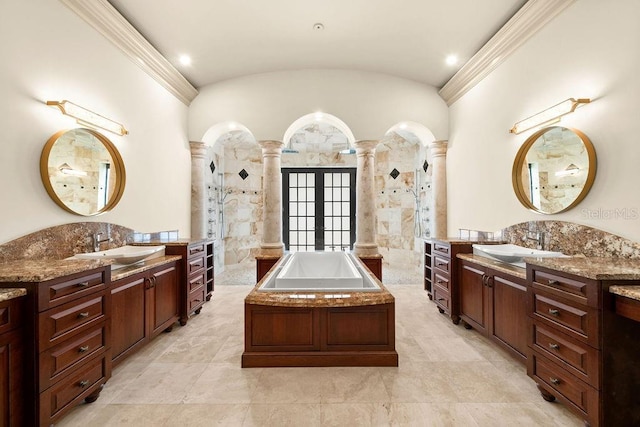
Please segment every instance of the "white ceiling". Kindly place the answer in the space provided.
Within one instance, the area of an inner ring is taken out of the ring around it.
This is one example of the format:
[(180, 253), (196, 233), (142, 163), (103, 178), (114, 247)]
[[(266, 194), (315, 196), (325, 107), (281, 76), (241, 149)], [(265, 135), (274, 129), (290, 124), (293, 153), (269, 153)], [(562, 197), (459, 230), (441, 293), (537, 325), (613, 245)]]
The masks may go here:
[[(319, 0), (312, 2), (305, 0), (189, 0), (178, 2), (174, 0), (108, 0), (135, 28), (197, 88), (220, 81), (241, 76), (274, 71), (302, 69), (347, 69), (384, 73), (440, 87), (496, 33), (527, 1), (520, 0)], [(461, 61), (454, 67), (446, 66), (445, 59), (449, 54), (457, 54)], [(182, 66), (178, 58), (183, 54), (191, 55), (192, 66)], [(312, 27), (321, 22), (325, 29), (318, 31)]]

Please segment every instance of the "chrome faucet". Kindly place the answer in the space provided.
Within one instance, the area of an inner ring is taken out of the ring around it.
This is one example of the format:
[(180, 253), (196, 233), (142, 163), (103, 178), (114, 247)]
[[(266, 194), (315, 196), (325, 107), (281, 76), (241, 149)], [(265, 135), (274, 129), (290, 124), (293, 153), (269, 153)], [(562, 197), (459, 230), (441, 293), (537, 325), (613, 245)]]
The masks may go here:
[(527, 231), (525, 237), (525, 241), (527, 240), (531, 240), (536, 242), (537, 244), (537, 249), (544, 250), (544, 233), (539, 231), (535, 232), (536, 231)]
[(104, 233), (100, 232), (93, 234), (94, 252), (96, 252), (100, 251), (100, 245), (101, 243), (110, 242), (112, 241), (112, 239), (107, 233), (107, 237), (103, 239), (102, 237)]

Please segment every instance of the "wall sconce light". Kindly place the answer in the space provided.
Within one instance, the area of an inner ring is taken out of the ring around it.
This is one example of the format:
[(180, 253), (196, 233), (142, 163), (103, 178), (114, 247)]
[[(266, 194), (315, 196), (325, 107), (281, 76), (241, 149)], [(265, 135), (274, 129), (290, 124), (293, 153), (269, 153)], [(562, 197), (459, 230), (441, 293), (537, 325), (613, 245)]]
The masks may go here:
[(80, 106), (64, 99), (63, 101), (46, 101), (47, 105), (58, 107), (63, 114), (75, 118), (77, 123), (103, 129), (119, 135), (126, 135), (129, 133), (123, 125)]
[(81, 170), (75, 169), (74, 169), (67, 163), (63, 163), (58, 169), (61, 173), (66, 175), (73, 176), (87, 176), (87, 172)]
[(555, 176), (557, 176), (561, 177), (566, 176), (575, 175), (580, 172), (580, 168), (574, 164), (572, 162), (566, 169), (559, 171), (555, 172)]
[(564, 101), (516, 123), (514, 125), (509, 132), (514, 134), (518, 134), (535, 127), (540, 127), (552, 124), (558, 122), (562, 116), (572, 113), (580, 105), (590, 103), (590, 98), (570, 98)]

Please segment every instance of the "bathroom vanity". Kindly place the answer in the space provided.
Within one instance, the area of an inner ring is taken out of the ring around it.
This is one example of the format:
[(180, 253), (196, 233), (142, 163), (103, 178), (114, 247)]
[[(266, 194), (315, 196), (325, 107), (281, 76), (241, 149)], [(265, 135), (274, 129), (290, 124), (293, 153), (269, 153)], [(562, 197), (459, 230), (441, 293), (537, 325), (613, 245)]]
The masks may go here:
[[(640, 351), (640, 322), (619, 312), (619, 298), (633, 299), (633, 289), (640, 285), (640, 261), (612, 258), (567, 258), (563, 259), (530, 259), (527, 264), (530, 327), (527, 372), (536, 382), (545, 400), (559, 400), (583, 417), (590, 426), (640, 425), (640, 401), (637, 396), (640, 382), (640, 367), (637, 362)], [(623, 300), (623, 306), (631, 302)]]
[(464, 326), (468, 328), (473, 328), (489, 338), (521, 362), (525, 363), (527, 350), (527, 333), (528, 321), (526, 316), (527, 302), (527, 284), (525, 270), (508, 264), (472, 254), (459, 254), (458, 259), (458, 272), (457, 293), (459, 304), (459, 314)]
[(27, 398), (27, 383), (21, 366), (26, 359), (24, 329), (25, 317), (26, 289), (18, 288), (16, 289), (0, 289), (0, 425), (5, 426), (19, 425), (25, 415)]
[(26, 389), (23, 395), (27, 403), (22, 418), (16, 425), (49, 425), (55, 423), (72, 407), (84, 400), (91, 402), (97, 399), (104, 385), (111, 375), (110, 332), (110, 307), (111, 299), (108, 291), (111, 269), (101, 261), (68, 260), (60, 261), (19, 261), (0, 264), (0, 288), (23, 288), (27, 291), (24, 303), (19, 310), (24, 310), (23, 336), (25, 341), (24, 359), (13, 375), (22, 375)]

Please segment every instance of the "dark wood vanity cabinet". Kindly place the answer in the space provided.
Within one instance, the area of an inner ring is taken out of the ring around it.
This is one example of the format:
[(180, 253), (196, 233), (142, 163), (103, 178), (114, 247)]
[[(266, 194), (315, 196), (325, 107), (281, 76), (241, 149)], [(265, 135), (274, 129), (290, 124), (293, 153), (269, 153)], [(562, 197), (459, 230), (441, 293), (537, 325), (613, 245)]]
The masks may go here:
[(529, 353), (527, 364), (528, 375), (535, 380), (544, 399), (550, 401), (557, 399), (583, 417), (589, 426), (640, 426), (640, 399), (638, 394), (640, 381), (640, 366), (637, 361), (640, 354), (640, 323), (621, 316), (615, 313), (615, 297), (608, 290), (609, 286), (616, 284), (639, 285), (635, 282), (595, 280), (534, 265), (527, 265), (527, 278), (531, 284), (528, 291), (530, 326), (528, 337)]
[(0, 302), (0, 426), (14, 426), (25, 425), (23, 421), (26, 416), (26, 405), (28, 401), (27, 387), (28, 379), (26, 369), (29, 360), (25, 349), (24, 330), (26, 297), (20, 297)]
[(429, 299), (433, 300), (432, 291), (432, 241), (424, 241), (424, 254), (423, 252), (424, 259), (424, 290), (427, 292)]
[(468, 260), (459, 260), (459, 274), (458, 279), (460, 310), (460, 316), (466, 328), (472, 327), (490, 338), (520, 361), (524, 363), (526, 359), (527, 349), (528, 320), (525, 314), (527, 306), (527, 283), (525, 279), (509, 275)]
[(214, 267), (213, 240), (205, 240), (182, 245), (167, 245), (164, 252), (169, 255), (181, 255), (180, 268), (181, 272), (180, 277), (180, 315), (179, 319), (182, 326), (186, 325), (191, 314), (199, 314), (205, 302), (210, 300), (212, 296), (214, 288)]
[(458, 263), (457, 254), (462, 253), (470, 253), (472, 250), (472, 242), (456, 242), (441, 240), (433, 240), (431, 246), (431, 296), (437, 307), (440, 312), (449, 315), (454, 324), (458, 324), (460, 320), (458, 273)]
[(179, 306), (180, 292), (178, 278), (178, 261), (172, 261), (112, 282), (110, 291), (112, 302), (112, 358), (114, 365), (120, 363), (127, 357), (162, 332), (170, 329), (179, 318)]
[(28, 289), (24, 306), (26, 320), (23, 329), (25, 357), (19, 361), (21, 365), (9, 378), (24, 369), (23, 385), (26, 387), (24, 417), (21, 421), (9, 425), (50, 425), (55, 423), (67, 412), (82, 401), (93, 402), (98, 398), (103, 386), (111, 376), (110, 325), (111, 298), (107, 288), (110, 278), (110, 267), (104, 266), (41, 281), (1, 282), (0, 287), (18, 287)]

